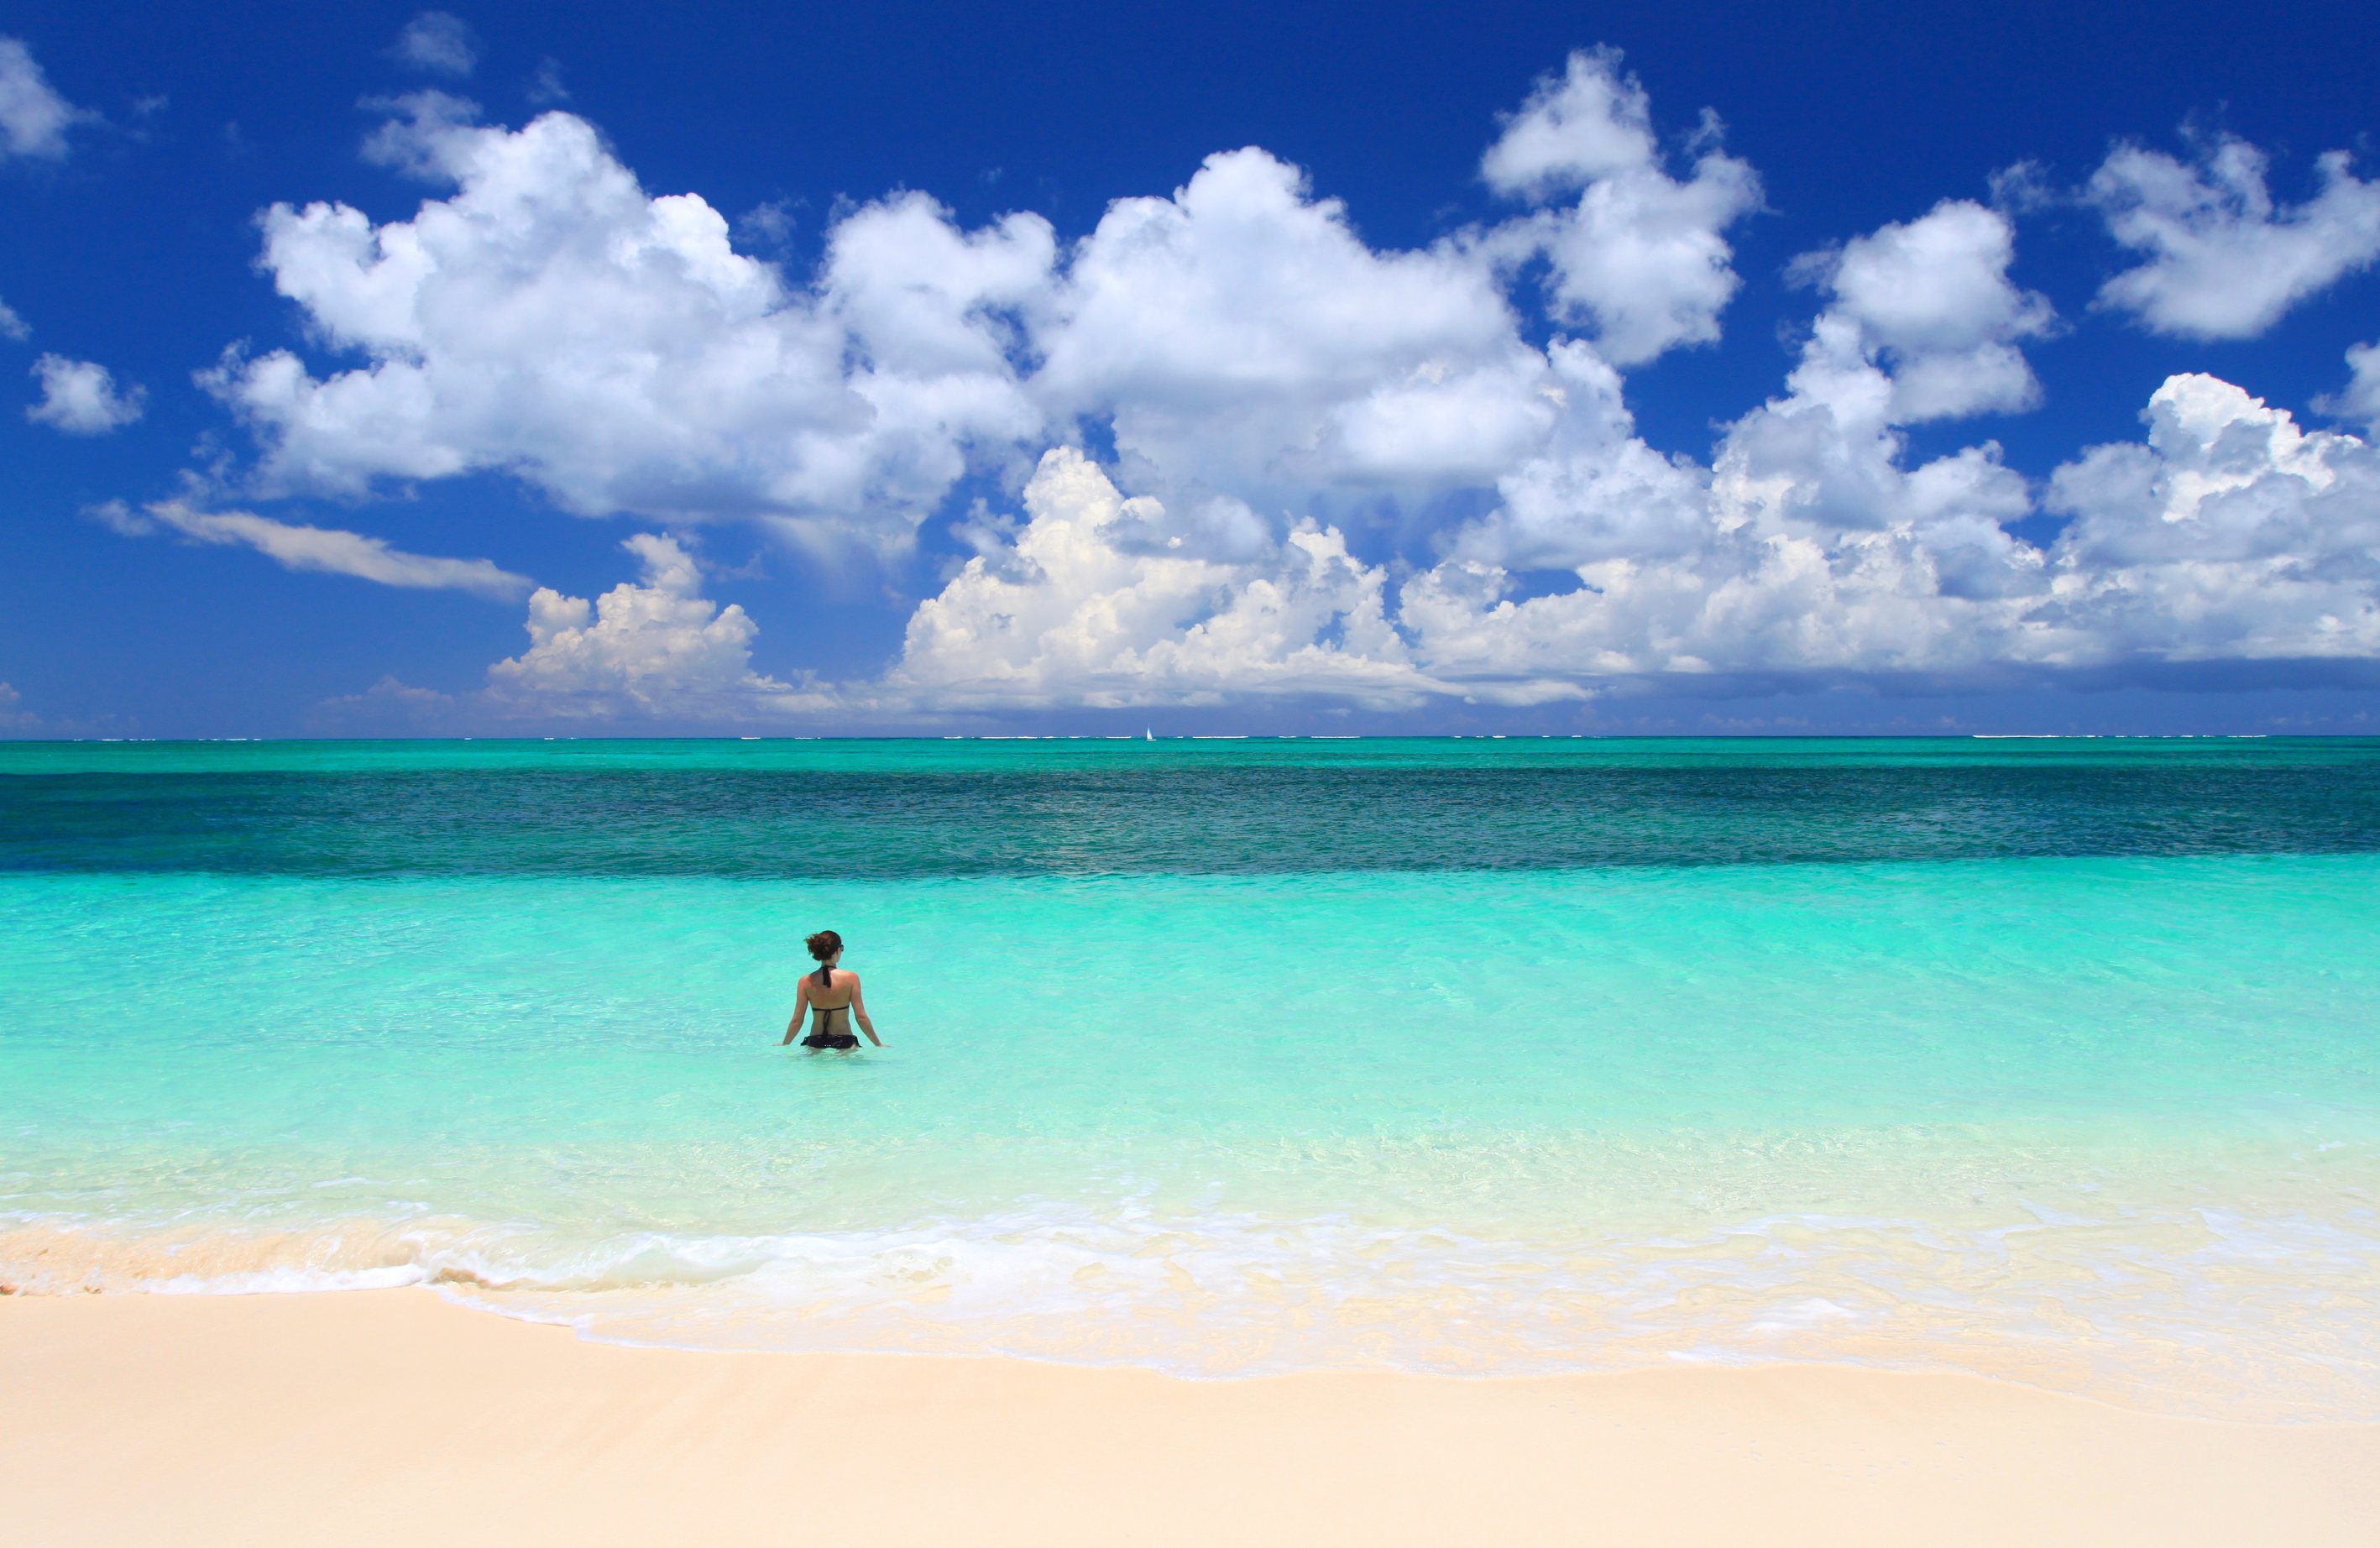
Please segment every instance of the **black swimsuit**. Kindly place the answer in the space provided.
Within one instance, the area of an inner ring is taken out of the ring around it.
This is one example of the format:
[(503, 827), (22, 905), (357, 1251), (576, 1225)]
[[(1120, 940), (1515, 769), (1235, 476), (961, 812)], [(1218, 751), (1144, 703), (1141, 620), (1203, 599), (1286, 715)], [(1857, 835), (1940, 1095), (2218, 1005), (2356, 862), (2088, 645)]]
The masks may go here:
[[(812, 1033), (802, 1040), (802, 1046), (814, 1049), (849, 1050), (858, 1047), (858, 1039), (847, 1031), (838, 1033), (832, 1030), (835, 1012), (849, 1012), (850, 1005), (848, 1001), (844, 1006), (830, 1008), (813, 1004), (812, 1009), (816, 1014)], [(822, 963), (816, 977), (820, 989), (832, 987), (832, 967)]]

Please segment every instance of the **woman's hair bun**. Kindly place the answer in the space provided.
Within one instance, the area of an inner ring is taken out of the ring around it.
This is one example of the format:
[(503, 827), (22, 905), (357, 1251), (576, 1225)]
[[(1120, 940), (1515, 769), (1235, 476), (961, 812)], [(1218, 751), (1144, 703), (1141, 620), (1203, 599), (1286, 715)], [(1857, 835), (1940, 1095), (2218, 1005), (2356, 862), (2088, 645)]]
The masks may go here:
[(813, 959), (821, 962), (827, 961), (843, 949), (843, 939), (836, 931), (824, 930), (807, 937), (806, 946)]

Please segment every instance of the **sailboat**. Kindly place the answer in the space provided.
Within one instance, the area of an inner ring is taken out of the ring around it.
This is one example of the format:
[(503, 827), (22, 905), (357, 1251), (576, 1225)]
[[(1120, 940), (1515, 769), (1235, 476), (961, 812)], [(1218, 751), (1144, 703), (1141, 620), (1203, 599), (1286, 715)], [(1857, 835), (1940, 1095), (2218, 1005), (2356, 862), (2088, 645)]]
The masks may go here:
[(1153, 729), (1145, 727), (1145, 741), (1153, 742)]

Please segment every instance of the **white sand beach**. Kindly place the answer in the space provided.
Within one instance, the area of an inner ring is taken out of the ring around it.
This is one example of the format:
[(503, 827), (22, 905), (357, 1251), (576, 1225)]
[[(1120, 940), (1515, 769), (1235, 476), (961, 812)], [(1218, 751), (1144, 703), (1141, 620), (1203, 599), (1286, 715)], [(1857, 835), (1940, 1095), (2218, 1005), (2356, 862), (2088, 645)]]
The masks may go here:
[(1896, 1374), (1837, 1367), (1704, 1368), (1503, 1380), (1329, 1373), (1220, 1382), (994, 1359), (705, 1353), (619, 1348), (451, 1305), (425, 1289), (259, 1297), (100, 1296), (0, 1298), (0, 1538), (40, 1545), (713, 1543), (1383, 1544), (1500, 1542), (1660, 1544), (2368, 1544), (2380, 1540), (2380, 1425), (2263, 1426), (2159, 1416), (1972, 1377)]

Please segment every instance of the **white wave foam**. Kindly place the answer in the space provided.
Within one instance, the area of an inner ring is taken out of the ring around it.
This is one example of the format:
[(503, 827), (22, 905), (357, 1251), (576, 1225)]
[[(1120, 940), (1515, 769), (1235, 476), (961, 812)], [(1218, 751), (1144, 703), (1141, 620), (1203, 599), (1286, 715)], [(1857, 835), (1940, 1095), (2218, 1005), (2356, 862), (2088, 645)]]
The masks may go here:
[(1484, 1374), (1616, 1369), (1671, 1361), (1834, 1361), (1903, 1369), (1971, 1371), (2164, 1407), (2265, 1417), (2380, 1418), (2380, 1221), (2192, 1211), (2087, 1218), (2046, 1212), (1985, 1230), (1933, 1222), (1803, 1215), (1750, 1219), (1702, 1233), (1621, 1240), (1557, 1233), (1509, 1236), (1378, 1227), (1345, 1218), (1183, 1217), (1043, 1205), (884, 1229), (750, 1235), (635, 1232), (575, 1240), (547, 1229), (448, 1219), (341, 1220), (305, 1230), (181, 1229), (139, 1233), (31, 1219), (0, 1230), (0, 1282), (17, 1289), (247, 1295), (429, 1284), (458, 1301), (619, 1342), (706, 1348), (1007, 1354), (1223, 1376), (1315, 1369), (1386, 1368)]

